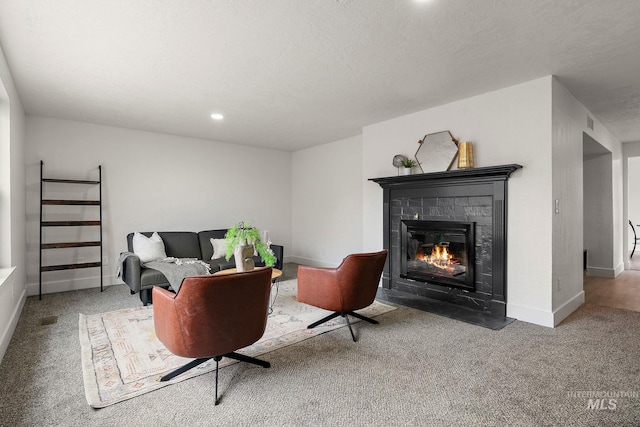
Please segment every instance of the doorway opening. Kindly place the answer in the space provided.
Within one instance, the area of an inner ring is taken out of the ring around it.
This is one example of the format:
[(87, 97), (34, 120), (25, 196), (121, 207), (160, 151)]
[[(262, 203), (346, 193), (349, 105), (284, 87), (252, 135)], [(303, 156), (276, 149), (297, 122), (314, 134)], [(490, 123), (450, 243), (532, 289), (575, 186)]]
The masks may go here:
[(586, 273), (591, 276), (610, 277), (615, 277), (613, 231), (614, 233), (613, 184), (613, 164), (612, 153), (591, 137), (584, 132), (583, 140), (583, 242), (587, 263)]
[(628, 196), (628, 216), (629, 220), (628, 235), (629, 269), (636, 270), (640, 271), (640, 193), (637, 187), (632, 188), (636, 183), (640, 182), (640, 157), (629, 157), (627, 165), (627, 177), (629, 185)]

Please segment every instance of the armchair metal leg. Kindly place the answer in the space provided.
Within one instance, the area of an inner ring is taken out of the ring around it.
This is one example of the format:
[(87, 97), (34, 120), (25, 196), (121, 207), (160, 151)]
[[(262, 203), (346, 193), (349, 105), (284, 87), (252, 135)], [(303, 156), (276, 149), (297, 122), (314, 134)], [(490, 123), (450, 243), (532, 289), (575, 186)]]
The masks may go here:
[(332, 319), (336, 317), (340, 316), (344, 317), (347, 322), (347, 326), (349, 327), (349, 332), (351, 332), (351, 338), (353, 338), (353, 341), (357, 341), (354, 333), (353, 332), (353, 328), (351, 328), (351, 322), (349, 322), (349, 317), (350, 315), (364, 321), (377, 325), (378, 321), (366, 316), (364, 316), (361, 314), (355, 313), (352, 311), (348, 311), (343, 313), (339, 312), (331, 313), (331, 314), (307, 326), (307, 329), (312, 329), (319, 325)]
[(233, 352), (226, 354), (222, 356), (217, 356), (213, 358), (216, 362), (216, 368), (215, 391), (215, 405), (218, 405), (219, 401), (218, 396), (218, 363), (223, 357), (227, 357), (233, 359), (244, 362), (258, 365), (266, 368), (270, 368), (270, 362), (237, 353)]
[(261, 366), (265, 368), (270, 368), (270, 362), (259, 359), (241, 354), (234, 352), (223, 355), (226, 357), (244, 362), (254, 364)]
[(160, 381), (168, 381), (181, 374), (211, 359), (211, 357), (204, 358), (194, 359), (194, 360), (164, 376), (160, 378)]
[(357, 313), (349, 311), (351, 312), (335, 312), (309, 325), (307, 328), (311, 329), (336, 317), (340, 316), (345, 318), (353, 340), (355, 342), (357, 341), (350, 322), (348, 316), (350, 315), (357, 318), (368, 322), (374, 324), (379, 324), (379, 322), (375, 320)]
[(346, 314), (348, 314), (359, 319), (366, 321), (373, 324), (379, 324), (379, 322), (373, 319), (354, 312), (349, 312)]
[(357, 341), (355, 336), (350, 322), (347, 313), (342, 313), (341, 316), (345, 318), (346, 321), (353, 340), (355, 342)]
[(265, 368), (270, 368), (270, 362), (237, 353), (232, 352), (221, 356), (215, 356), (214, 359), (216, 363), (215, 393), (215, 405), (218, 405), (219, 401), (218, 394), (218, 381), (219, 365), (219, 361), (224, 357), (226, 357), (240, 361), (255, 364), (261, 366)]
[(311, 329), (323, 323), (341, 315), (341, 313), (337, 312), (335, 312), (331, 314), (309, 325), (308, 325), (307, 329)]
[(270, 362), (233, 352), (224, 355), (195, 359), (183, 366), (160, 378), (160, 381), (168, 381), (181, 374), (213, 358), (216, 363), (215, 390), (215, 405), (219, 404), (218, 392), (219, 361), (224, 357), (226, 357), (240, 361), (255, 364), (266, 368), (270, 368)]

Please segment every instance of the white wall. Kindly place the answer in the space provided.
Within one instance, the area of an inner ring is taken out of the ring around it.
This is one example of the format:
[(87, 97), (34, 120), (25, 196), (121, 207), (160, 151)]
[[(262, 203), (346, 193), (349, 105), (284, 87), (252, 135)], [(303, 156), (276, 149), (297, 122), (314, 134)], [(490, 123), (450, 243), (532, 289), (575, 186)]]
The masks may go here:
[(629, 217), (635, 226), (636, 224), (640, 224), (640, 157), (633, 157), (628, 159), (628, 178), (632, 188), (629, 194)]
[(613, 272), (613, 221), (612, 168), (612, 158), (610, 153), (584, 160), (584, 207), (583, 246), (588, 252), (588, 266), (590, 275), (600, 275), (608, 278)]
[(25, 224), (24, 161), (25, 115), (2, 50), (0, 49), (0, 242), (0, 361), (4, 355), (16, 325), (25, 300), (25, 239)]
[(11, 163), (10, 100), (5, 87), (0, 79), (0, 268), (5, 268), (10, 267), (11, 263), (11, 182)]
[[(635, 141), (622, 144), (623, 148), (623, 223), (627, 228), (625, 233), (623, 233), (623, 248), (629, 248), (625, 254), (624, 259), (626, 269), (630, 269), (629, 260), (630, 251), (633, 245), (633, 235), (628, 225), (629, 219), (635, 224), (640, 222), (635, 215), (640, 215), (640, 211), (631, 208), (635, 203), (636, 198), (640, 198), (640, 176), (635, 175), (636, 165), (639, 175), (640, 175), (640, 141)], [(640, 227), (636, 227), (636, 232), (640, 238)], [(640, 248), (636, 248), (636, 252), (640, 250)]]
[[(583, 219), (583, 133), (587, 134), (601, 145), (611, 152), (612, 220), (610, 231), (613, 237), (613, 264), (611, 268), (615, 275), (623, 270), (622, 175), (622, 145), (574, 96), (555, 79), (552, 79), (553, 95), (553, 200), (558, 200), (560, 204), (559, 213), (553, 213), (553, 285), (551, 289), (553, 293), (553, 311), (552, 326), (557, 324), (584, 302), (582, 265), (584, 224)], [(587, 116), (594, 118), (594, 130), (587, 129)]]
[(396, 175), (396, 171), (392, 164), (393, 155), (398, 154), (413, 156), (417, 148), (417, 143), (425, 134), (449, 129), (456, 139), (473, 141), (475, 162), (477, 167), (516, 163), (523, 165), (523, 169), (514, 173), (508, 182), (508, 227), (507, 316), (541, 324), (551, 311), (552, 244), (551, 227), (552, 186), (551, 163), (551, 76), (529, 82), (365, 127), (363, 134), (363, 223), (364, 249), (373, 250), (382, 247), (382, 190), (376, 183), (364, 182), (366, 178)]
[(292, 198), (294, 202), (292, 210), (293, 261), (309, 265), (335, 267), (345, 256), (362, 250), (362, 136), (357, 136), (320, 146), (298, 151), (293, 154), (292, 177)]
[[(38, 282), (39, 230), (39, 161), (44, 160), (45, 177), (96, 179), (98, 164), (103, 167), (103, 217), (105, 254), (110, 262), (105, 268), (105, 284), (113, 284), (118, 254), (126, 249), (126, 234), (135, 231), (197, 231), (228, 227), (241, 220), (251, 220), (258, 228), (269, 230), (272, 242), (285, 245), (285, 255), (291, 246), (291, 153), (182, 137), (56, 119), (28, 116), (27, 124), (26, 177), (27, 199), (27, 249), (29, 294), (36, 294)], [(98, 268), (43, 273), (43, 292), (50, 292), (98, 286)], [(53, 264), (61, 250), (49, 250), (43, 256), (45, 264)]]
[[(640, 238), (640, 157), (630, 157), (628, 160), (628, 183), (630, 183), (628, 194), (628, 217), (633, 224), (636, 230), (637, 237)], [(630, 227), (628, 227), (628, 246), (630, 252), (633, 246), (633, 233)], [(636, 246), (636, 252), (634, 252), (634, 258), (636, 253), (640, 254), (640, 247)]]

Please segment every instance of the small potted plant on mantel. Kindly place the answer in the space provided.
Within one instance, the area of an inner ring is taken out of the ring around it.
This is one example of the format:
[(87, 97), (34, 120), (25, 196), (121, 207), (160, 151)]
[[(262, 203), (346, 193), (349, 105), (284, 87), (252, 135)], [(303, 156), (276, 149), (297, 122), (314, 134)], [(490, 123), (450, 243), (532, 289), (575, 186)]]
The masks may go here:
[(255, 266), (253, 256), (256, 251), (267, 266), (275, 266), (276, 258), (270, 247), (269, 242), (262, 242), (260, 236), (260, 232), (248, 222), (240, 222), (231, 227), (227, 232), (225, 236), (227, 244), (226, 253), (227, 262), (233, 254), (237, 271), (240, 272), (252, 270)]
[(403, 175), (411, 175), (412, 173), (412, 168), (416, 166), (417, 164), (415, 160), (408, 158), (406, 158), (401, 161), (401, 164), (403, 168)]

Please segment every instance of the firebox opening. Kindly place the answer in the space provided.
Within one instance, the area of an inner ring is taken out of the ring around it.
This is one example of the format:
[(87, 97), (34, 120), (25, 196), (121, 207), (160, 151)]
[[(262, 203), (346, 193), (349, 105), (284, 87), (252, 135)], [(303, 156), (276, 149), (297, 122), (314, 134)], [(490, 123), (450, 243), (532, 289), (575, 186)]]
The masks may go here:
[(401, 273), (400, 277), (423, 282), (458, 287), (469, 290), (475, 290), (474, 277), (475, 253), (474, 247), (475, 237), (475, 227), (473, 222), (428, 221), (418, 220), (402, 220), (401, 225), (401, 246), (402, 252)]

